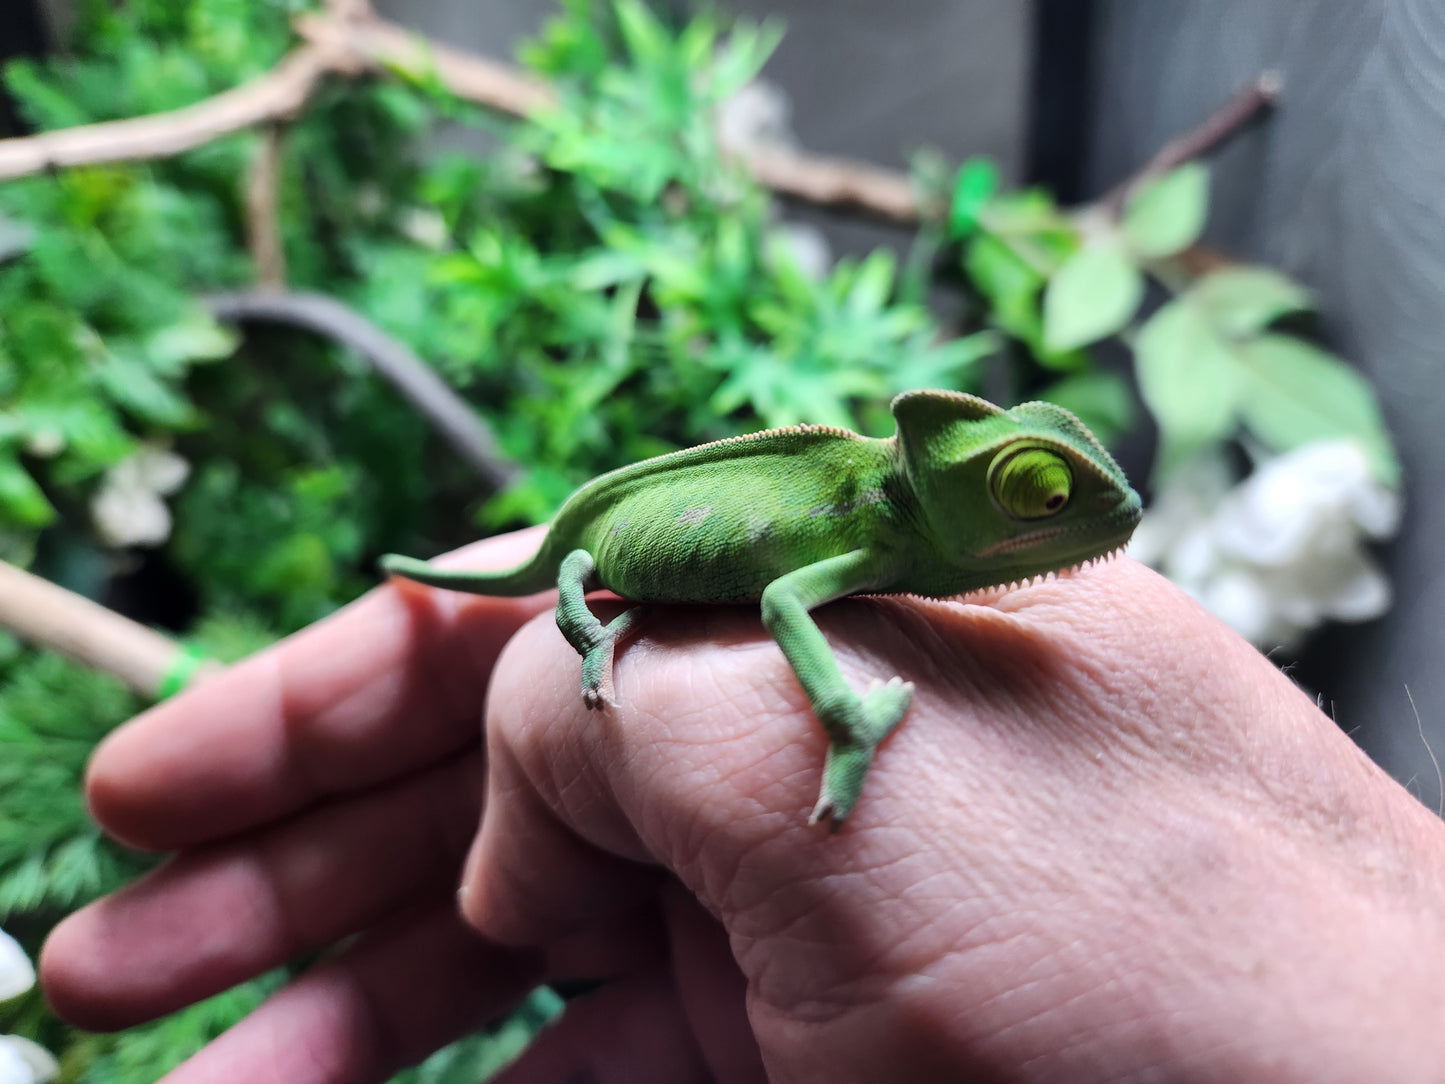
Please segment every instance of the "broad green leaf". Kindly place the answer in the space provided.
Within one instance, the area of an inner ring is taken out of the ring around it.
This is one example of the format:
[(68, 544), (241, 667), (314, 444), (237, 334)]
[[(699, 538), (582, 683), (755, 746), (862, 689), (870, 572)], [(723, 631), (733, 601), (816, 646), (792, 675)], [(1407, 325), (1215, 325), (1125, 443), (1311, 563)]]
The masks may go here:
[(997, 166), (991, 159), (984, 157), (974, 157), (966, 161), (959, 169), (955, 180), (948, 222), (949, 235), (957, 239), (963, 239), (973, 233), (977, 227), (979, 213), (998, 190), (1000, 178)]
[(998, 308), (1016, 311), (1022, 307), (1037, 309), (1037, 298), (1045, 278), (1014, 252), (1006, 242), (990, 234), (985, 233), (977, 236), (967, 247), (964, 259), (964, 268), (975, 287)]
[(1114, 247), (1092, 247), (1082, 249), (1068, 259), (1049, 281), (1043, 297), (1044, 345), (1049, 351), (1062, 352), (1086, 345), (1122, 330), (1136, 312), (1144, 291), (1144, 278), (1123, 252)]
[(186, 363), (194, 361), (214, 360), (226, 357), (233, 353), (237, 344), (237, 334), (232, 330), (223, 326), (201, 309), (193, 308), (179, 321), (158, 329), (148, 337), (144, 347), (144, 354), (155, 371), (168, 375), (176, 375), (183, 372)]
[(1199, 446), (1228, 437), (1235, 426), (1242, 390), (1240, 369), (1228, 343), (1217, 335), (1200, 312), (1185, 301), (1175, 300), (1163, 306), (1139, 329), (1134, 345), (1140, 393), (1160, 426), (1163, 443), (1181, 456)]
[(1311, 309), (1311, 297), (1307, 290), (1280, 272), (1269, 268), (1241, 266), (1212, 271), (1200, 278), (1189, 290), (1190, 299), (1207, 313), (1209, 319), (1223, 334), (1234, 337), (1243, 337), (1260, 331), (1283, 315)]
[(1339, 358), (1306, 341), (1287, 336), (1266, 334), (1240, 346), (1244, 383), (1242, 406), (1245, 422), (1258, 437), (1275, 450), (1285, 451), (1315, 440), (1343, 437), (1355, 438), (1363, 446), (1379, 479), (1390, 484), (1399, 484), (1399, 468), (1370, 383)]
[(1200, 163), (1191, 162), (1144, 185), (1131, 196), (1126, 207), (1121, 225), (1131, 248), (1137, 255), (1147, 259), (1169, 256), (1187, 247), (1199, 238), (1204, 226), (1208, 208), (1208, 169)]

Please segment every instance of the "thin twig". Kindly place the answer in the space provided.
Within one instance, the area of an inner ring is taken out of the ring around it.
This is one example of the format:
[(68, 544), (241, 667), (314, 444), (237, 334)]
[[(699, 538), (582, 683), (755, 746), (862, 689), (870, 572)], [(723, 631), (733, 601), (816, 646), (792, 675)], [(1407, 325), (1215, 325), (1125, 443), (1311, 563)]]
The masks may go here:
[(412, 77), (434, 80), (458, 98), (519, 118), (534, 110), (554, 104), (557, 99), (551, 88), (510, 66), (447, 46), (370, 14), (342, 20), (328, 15), (301, 14), (292, 25), (303, 40), (347, 57), (352, 64), (373, 73), (403, 72)]
[(286, 267), (279, 213), (279, 189), (283, 166), (284, 124), (278, 122), (265, 125), (251, 161), (245, 191), (247, 244), (254, 265), (257, 284), (264, 289), (281, 290), (286, 284)]
[(342, 302), (322, 294), (257, 290), (207, 295), (201, 299), (216, 318), (228, 321), (264, 321), (305, 328), (353, 349), (427, 419), (464, 461), (468, 462), (492, 489), (501, 489), (515, 477), (519, 469), (503, 454), (490, 430), (465, 401), (460, 398), (415, 353)]
[(1142, 168), (1109, 191), (1096, 203), (1114, 216), (1120, 214), (1130, 194), (1145, 183), (1207, 153), (1239, 132), (1264, 110), (1274, 105), (1282, 89), (1282, 79), (1276, 71), (1265, 71), (1240, 90), (1199, 125), (1164, 144)]

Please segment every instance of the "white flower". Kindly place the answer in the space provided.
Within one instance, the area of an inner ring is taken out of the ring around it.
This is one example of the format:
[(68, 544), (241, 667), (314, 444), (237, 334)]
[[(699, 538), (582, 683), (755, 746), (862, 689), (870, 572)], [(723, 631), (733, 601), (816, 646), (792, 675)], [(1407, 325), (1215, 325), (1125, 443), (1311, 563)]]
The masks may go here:
[(832, 249), (826, 236), (820, 229), (810, 224), (798, 222), (781, 222), (770, 231), (777, 244), (781, 246), (803, 274), (816, 281), (821, 281), (827, 277), (833, 265)]
[(356, 211), (365, 217), (374, 218), (384, 210), (386, 201), (385, 193), (379, 185), (371, 182), (363, 182), (356, 187), (354, 195)]
[(741, 153), (760, 145), (788, 146), (794, 142), (790, 126), (791, 106), (782, 90), (764, 79), (754, 79), (721, 104), (717, 111), (716, 130), (719, 145), (727, 152)]
[[(37, 1043), (18, 1035), (0, 1035), (0, 1084), (43, 1084), (59, 1074), (60, 1068), (55, 1058)], [(22, 948), (11, 936), (0, 930), (0, 1001), (9, 1000), (29, 990), (35, 984), (36, 976), (33, 966)]]
[(27, 453), (42, 458), (52, 458), (65, 449), (65, 436), (57, 429), (41, 429), (33, 432), (28, 435), (25, 446)]
[(44, 1084), (59, 1075), (60, 1067), (55, 1058), (42, 1046), (24, 1037), (13, 1035), (0, 1035), (0, 1084)]
[(19, 995), (30, 989), (36, 981), (36, 975), (29, 959), (19, 944), (8, 934), (0, 929), (0, 1002), (6, 1001)]
[(92, 519), (102, 539), (111, 546), (158, 545), (168, 537), (171, 527), (171, 515), (162, 497), (175, 491), (182, 485), (189, 472), (189, 466), (184, 459), (162, 448), (147, 445), (111, 468), (91, 502)]
[(445, 247), (448, 239), (448, 229), (446, 221), (442, 214), (433, 208), (411, 207), (403, 213), (398, 224), (399, 231), (410, 240), (428, 249), (439, 250)]
[(1388, 582), (1364, 550), (1364, 540), (1390, 537), (1397, 528), (1402, 507), (1398, 492), (1374, 480), (1362, 449), (1349, 440), (1318, 441), (1264, 462), (1250, 477), (1231, 489), (1228, 468), (1217, 456), (1197, 460), (1175, 474), (1146, 515), (1129, 549), (1135, 557), (1158, 568), (1256, 645), (1295, 648), (1305, 632), (1327, 620), (1364, 621), (1383, 614), (1392, 600)]

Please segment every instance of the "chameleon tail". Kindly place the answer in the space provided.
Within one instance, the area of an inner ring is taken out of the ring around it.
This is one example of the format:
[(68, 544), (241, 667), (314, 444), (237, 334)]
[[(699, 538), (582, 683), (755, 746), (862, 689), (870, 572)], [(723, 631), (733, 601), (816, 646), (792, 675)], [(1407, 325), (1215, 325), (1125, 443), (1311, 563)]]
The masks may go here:
[(498, 597), (514, 597), (536, 593), (556, 586), (557, 562), (545, 540), (540, 550), (531, 559), (514, 568), (492, 571), (461, 569), (442, 569), (420, 560), (395, 554), (387, 554), (380, 559), (380, 566), (386, 573), (415, 581), (429, 586), (456, 591)]

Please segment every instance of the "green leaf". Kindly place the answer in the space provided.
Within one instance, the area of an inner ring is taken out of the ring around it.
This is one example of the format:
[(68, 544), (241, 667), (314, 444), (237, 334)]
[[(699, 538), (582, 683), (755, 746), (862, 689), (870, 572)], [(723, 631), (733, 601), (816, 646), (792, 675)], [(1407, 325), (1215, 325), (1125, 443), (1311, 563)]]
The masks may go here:
[(1210, 320), (1222, 333), (1234, 337), (1244, 337), (1260, 331), (1274, 321), (1287, 314), (1308, 310), (1312, 307), (1310, 292), (1280, 272), (1264, 267), (1232, 267), (1213, 271), (1201, 277), (1189, 290), (1190, 299), (1206, 312)]
[(1241, 406), (1246, 424), (1259, 438), (1276, 450), (1285, 451), (1315, 440), (1343, 437), (1355, 438), (1363, 446), (1379, 479), (1391, 485), (1399, 484), (1399, 468), (1370, 383), (1339, 358), (1306, 341), (1283, 335), (1267, 334), (1240, 346), (1245, 383)]
[(235, 351), (238, 339), (235, 331), (220, 324), (202, 309), (190, 309), (182, 319), (158, 329), (147, 338), (144, 348), (145, 355), (155, 371), (169, 375), (180, 375), (187, 362), (225, 358)]
[(12, 524), (27, 527), (42, 527), (54, 520), (56, 513), (42, 491), (14, 454), (7, 450), (0, 449), (0, 517)]
[(645, 5), (635, 0), (616, 0), (615, 7), (622, 36), (631, 55), (640, 65), (657, 65), (665, 59), (669, 48), (670, 38), (662, 24)]
[(891, 251), (885, 248), (877, 248), (859, 266), (847, 302), (850, 312), (861, 315), (878, 312), (886, 303), (892, 289), (896, 267), (896, 261)]
[(194, 423), (195, 413), (190, 403), (155, 375), (139, 355), (139, 350), (132, 344), (122, 342), (114, 344), (95, 374), (99, 383), (114, 401), (142, 421), (169, 428), (184, 428)]
[(1122, 229), (1132, 250), (1142, 258), (1151, 259), (1166, 257), (1186, 248), (1197, 240), (1203, 230), (1208, 210), (1208, 169), (1200, 163), (1190, 162), (1163, 176), (1146, 183), (1130, 197), (1123, 216)]
[(948, 232), (953, 238), (962, 239), (972, 234), (978, 228), (978, 215), (998, 190), (1000, 180), (998, 168), (991, 159), (984, 157), (974, 157), (966, 161), (959, 170), (955, 180), (948, 222)]
[(1080, 250), (1067, 260), (1048, 282), (1043, 298), (1044, 344), (1049, 351), (1061, 352), (1080, 347), (1120, 331), (1131, 319), (1143, 297), (1144, 281), (1139, 271), (1123, 252), (1114, 247), (1088, 247)]
[(975, 287), (999, 309), (1014, 312), (1029, 310), (1037, 313), (1038, 294), (1044, 283), (1044, 277), (1017, 254), (1006, 242), (986, 232), (977, 236), (967, 247), (964, 260), (964, 268)]
[(1175, 300), (1163, 306), (1139, 329), (1134, 345), (1140, 394), (1158, 422), (1167, 454), (1161, 456), (1161, 470), (1167, 472), (1171, 463), (1203, 445), (1229, 436), (1235, 425), (1243, 389), (1240, 369), (1228, 343), (1217, 335), (1202, 314), (1185, 300)]

